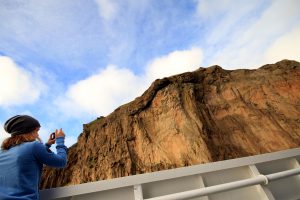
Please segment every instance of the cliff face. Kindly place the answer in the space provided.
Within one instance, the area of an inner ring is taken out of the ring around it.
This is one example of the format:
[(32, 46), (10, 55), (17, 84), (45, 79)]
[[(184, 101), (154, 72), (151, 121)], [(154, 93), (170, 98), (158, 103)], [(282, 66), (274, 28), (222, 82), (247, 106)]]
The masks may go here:
[(214, 66), (207, 68), (201, 68), (195, 71), (157, 80), (150, 87), (144, 94), (133, 101), (120, 107), (108, 116), (99, 118), (91, 123), (84, 125), (83, 133), (79, 136), (77, 143), (69, 149), (68, 166), (62, 170), (45, 169), (41, 187), (46, 188), (82, 183), (167, 169), (264, 153), (276, 151), (300, 146), (300, 63), (293, 61), (284, 60), (275, 64), (266, 65), (256, 70), (224, 70), (218, 66)]

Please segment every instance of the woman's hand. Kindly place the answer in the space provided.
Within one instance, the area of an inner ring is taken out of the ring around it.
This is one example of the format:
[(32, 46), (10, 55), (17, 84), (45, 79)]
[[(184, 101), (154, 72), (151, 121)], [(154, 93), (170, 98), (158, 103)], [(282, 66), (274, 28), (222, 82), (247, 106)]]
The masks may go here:
[(47, 144), (51, 145), (50, 146), (55, 143), (56, 139), (57, 138), (61, 137), (65, 137), (65, 135), (62, 129), (61, 127), (58, 131), (56, 128), (54, 135), (55, 133), (55, 137), (53, 139), (52, 134), (50, 134)]
[(56, 128), (55, 134), (55, 138), (64, 137), (65, 137), (65, 135), (61, 127), (58, 131)]
[(51, 146), (51, 145), (55, 143), (55, 138), (52, 137), (52, 134), (54, 133), (51, 133), (47, 142), (47, 144)]

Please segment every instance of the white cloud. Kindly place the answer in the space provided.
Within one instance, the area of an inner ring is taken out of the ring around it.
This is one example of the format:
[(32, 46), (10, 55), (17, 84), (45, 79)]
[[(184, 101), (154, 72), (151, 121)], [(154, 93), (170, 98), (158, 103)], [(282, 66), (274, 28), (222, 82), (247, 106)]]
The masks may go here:
[(11, 136), (7, 133), (6, 132), (4, 129), (4, 125), (1, 121), (0, 123), (0, 146), (1, 146), (3, 141), (7, 138)]
[(147, 66), (144, 74), (138, 76), (128, 69), (118, 67), (110, 65), (103, 70), (93, 75), (70, 86), (63, 97), (59, 99), (56, 103), (58, 106), (67, 117), (80, 118), (87, 114), (97, 116), (106, 115), (110, 113), (119, 106), (132, 100), (143, 93), (155, 79), (195, 70), (200, 67), (202, 59), (202, 51), (196, 47), (190, 50), (180, 51), (174, 51), (167, 55), (151, 60)]
[(110, 0), (95, 0), (98, 6), (100, 16), (104, 19), (106, 20), (110, 20), (112, 19), (116, 16), (118, 8), (116, 3), (114, 1)]
[(68, 147), (70, 147), (77, 142), (77, 137), (73, 136), (66, 136), (65, 139), (65, 145)]
[(60, 99), (57, 103), (64, 111), (67, 115), (72, 116), (78, 115), (79, 117), (82, 113), (88, 113), (96, 116), (109, 114), (111, 112), (118, 106), (133, 99), (136, 95), (140, 93), (143, 85), (139, 85), (140, 82), (138, 77), (133, 74), (130, 70), (110, 65), (103, 70), (98, 73), (76, 83), (70, 86), (67, 91), (64, 98)]
[(203, 57), (201, 49), (197, 48), (194, 48), (190, 50), (179, 51), (175, 51), (165, 56), (158, 58), (157, 58), (150, 62), (150, 63), (147, 67), (146, 71), (146, 75), (148, 79), (152, 81), (158, 78), (168, 77), (169, 76), (189, 71), (193, 71), (200, 67)]
[(229, 0), (211, 0), (209, 1), (197, 0), (197, 12), (202, 18), (206, 19), (210, 19), (216, 16), (216, 14), (225, 12), (229, 9), (227, 8), (233, 5), (231, 1)]
[(29, 104), (33, 103), (37, 101), (44, 87), (44, 86), (40, 80), (28, 71), (18, 66), (10, 57), (0, 56), (0, 105), (5, 107), (15, 105)]
[(198, 0), (197, 13), (199, 17), (200, 15), (201, 20), (205, 20), (209, 27), (209, 33), (206, 42), (210, 45), (214, 45), (219, 42), (226, 40), (232, 33), (236, 32), (237, 27), (241, 28), (240, 22), (246, 23), (244, 17), (247, 16), (247, 20), (252, 20), (249, 17), (249, 13), (253, 12), (258, 5), (259, 1), (257, 0), (239, 1), (233, 2), (229, 0), (216, 0), (204, 1)]
[[(270, 45), (281, 36), (290, 31), (291, 27), (299, 26), (300, 15), (299, 11), (300, 7), (299, 1), (295, 0), (287, 0), (285, 1), (271, 1), (269, 6), (264, 9), (260, 15), (259, 10), (263, 7), (258, 7), (254, 10), (259, 12), (254, 15), (250, 8), (250, 7), (255, 8), (254, 4), (250, 2), (243, 4), (232, 4), (226, 12), (222, 10), (223, 13), (218, 17), (221, 18), (221, 23), (214, 27), (210, 38), (208, 35), (208, 41), (219, 47), (210, 53), (208, 64), (218, 64), (226, 68), (234, 69), (244, 67), (255, 68), (267, 63), (266, 62), (264, 55)], [(240, 21), (236, 21), (232, 24), (232, 19), (244, 19)], [(243, 10), (246, 12), (232, 12), (235, 10)], [(219, 27), (228, 27), (226, 28), (219, 29)], [(217, 9), (220, 6), (215, 5)], [(222, 2), (226, 3), (227, 1)]]
[(283, 59), (288, 59), (300, 61), (300, 26), (278, 38), (269, 48), (266, 53), (266, 60), (269, 62), (275, 62), (279, 61)]

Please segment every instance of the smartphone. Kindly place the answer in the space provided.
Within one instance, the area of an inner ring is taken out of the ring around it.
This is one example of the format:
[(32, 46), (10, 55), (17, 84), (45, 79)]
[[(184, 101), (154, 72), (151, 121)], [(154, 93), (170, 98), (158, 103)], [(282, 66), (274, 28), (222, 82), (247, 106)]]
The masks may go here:
[(50, 139), (51, 138), (53, 141), (55, 138), (55, 132), (51, 133)]

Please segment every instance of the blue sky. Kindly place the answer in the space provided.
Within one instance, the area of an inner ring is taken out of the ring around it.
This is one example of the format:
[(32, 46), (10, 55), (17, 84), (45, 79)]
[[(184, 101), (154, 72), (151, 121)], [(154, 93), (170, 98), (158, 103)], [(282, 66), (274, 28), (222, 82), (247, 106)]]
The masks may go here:
[(238, 1), (218, 0), (85, 0), (0, 0), (0, 123), (1, 127), (0, 143), (7, 135), (2, 128), (5, 121), (10, 117), (17, 114), (28, 114), (38, 118), (42, 125), (40, 134), (44, 142), (54, 129), (62, 127), (68, 135), (66, 139), (68, 146), (76, 142), (78, 136), (82, 131), (82, 124), (90, 122), (99, 116), (105, 116), (121, 105), (133, 100), (149, 87), (155, 79), (217, 64), (226, 69), (248, 68), (253, 69), (265, 64), (279, 61), (285, 58), (300, 61), (300, 1), (296, 0), (259, 0), (243, 0)]

